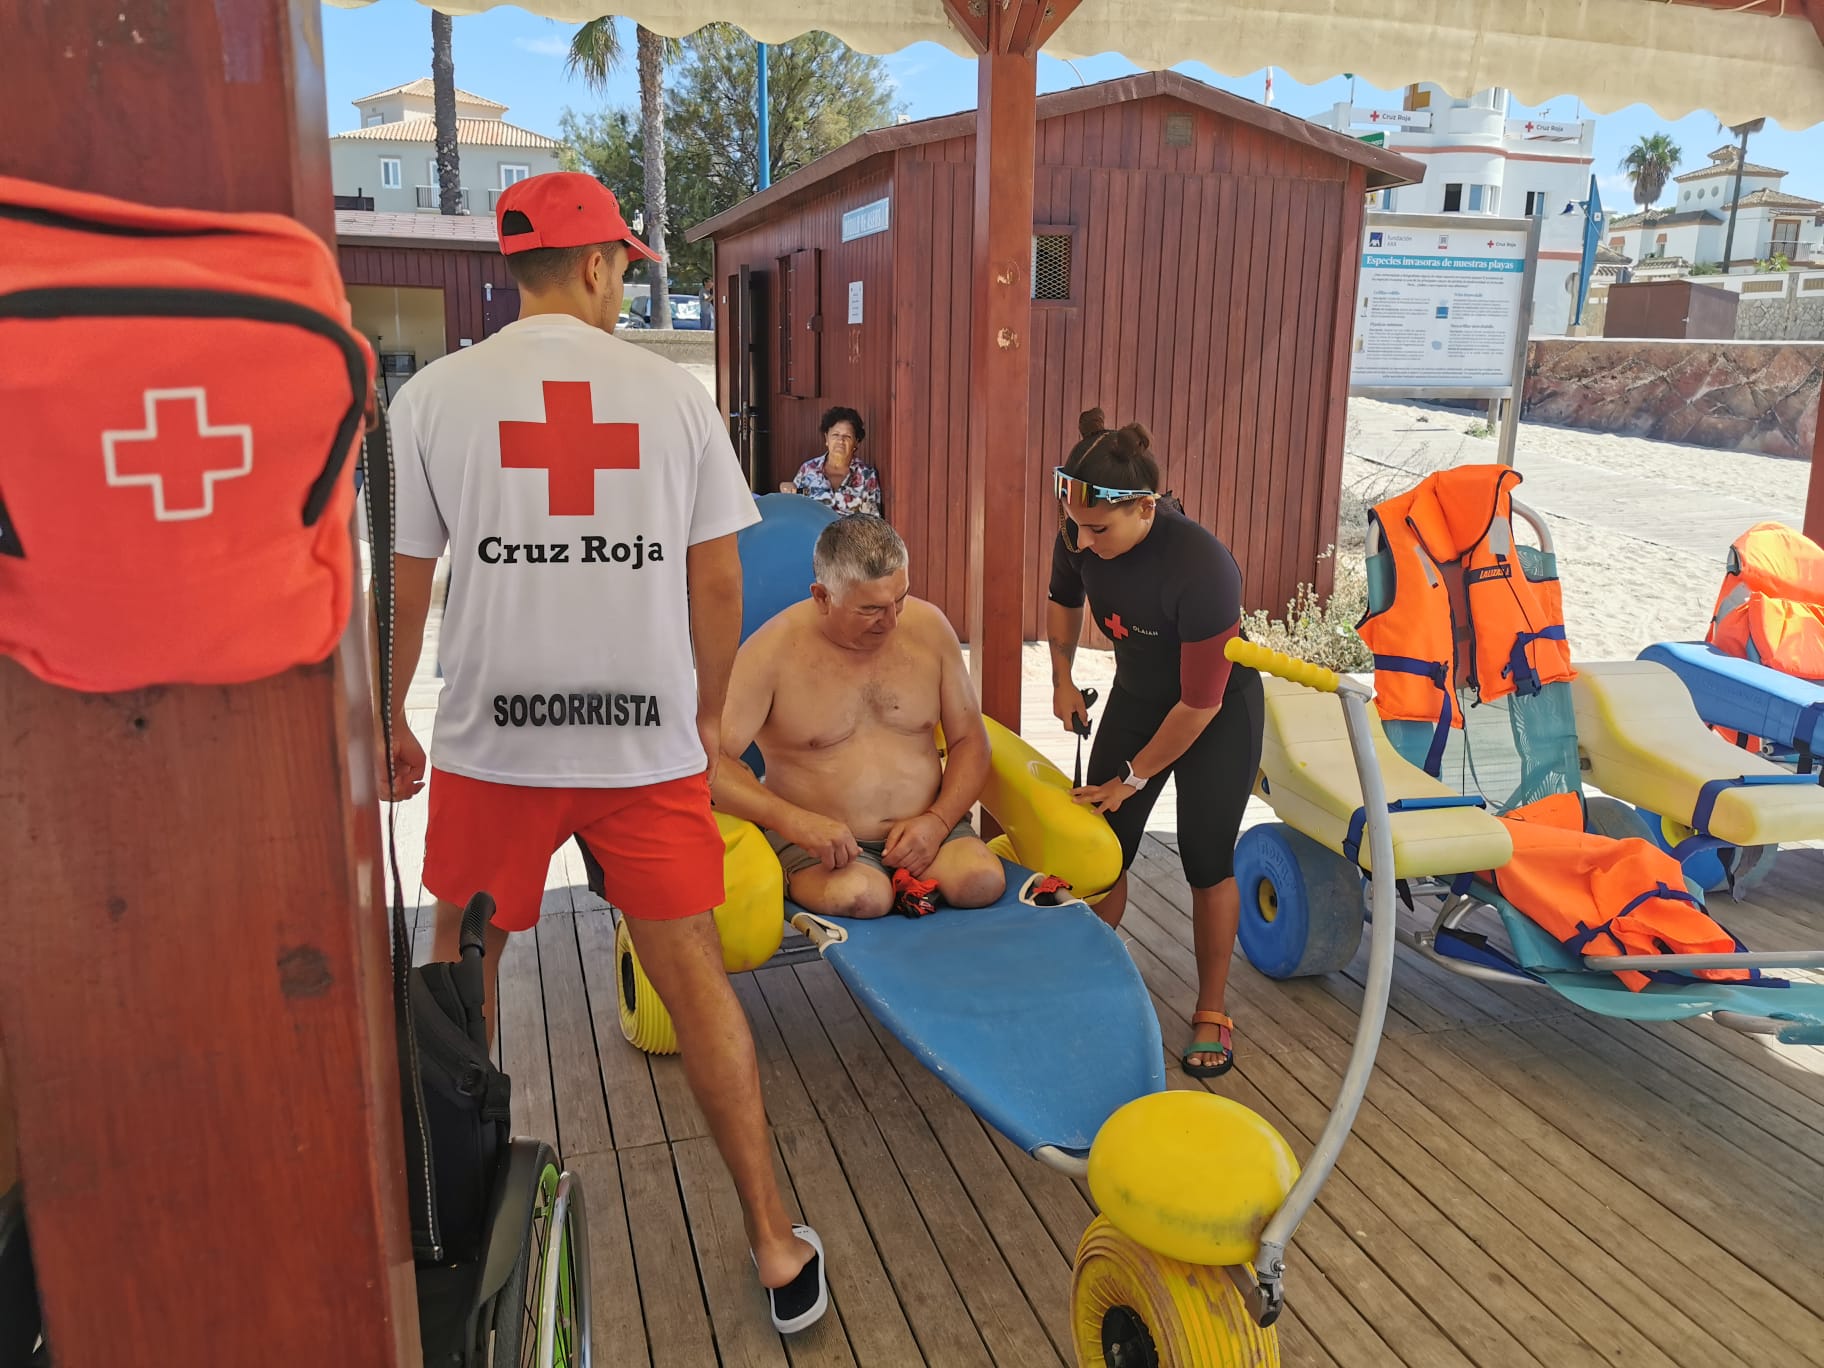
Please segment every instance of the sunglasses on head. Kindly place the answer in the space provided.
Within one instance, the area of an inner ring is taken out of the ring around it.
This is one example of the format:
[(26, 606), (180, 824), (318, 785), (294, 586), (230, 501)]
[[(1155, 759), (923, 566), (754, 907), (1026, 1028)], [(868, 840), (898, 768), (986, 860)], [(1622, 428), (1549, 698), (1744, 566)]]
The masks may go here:
[(1156, 491), (1113, 488), (1094, 484), (1067, 474), (1064, 467), (1056, 467), (1054, 471), (1054, 494), (1061, 502), (1092, 506), (1099, 503), (1119, 503), (1154, 495)]

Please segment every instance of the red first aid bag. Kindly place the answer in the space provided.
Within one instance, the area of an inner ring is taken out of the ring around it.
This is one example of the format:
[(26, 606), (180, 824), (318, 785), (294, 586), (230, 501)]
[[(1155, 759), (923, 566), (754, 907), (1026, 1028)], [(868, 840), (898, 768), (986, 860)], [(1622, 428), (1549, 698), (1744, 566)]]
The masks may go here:
[(330, 655), (350, 614), (354, 561), (348, 526), (354, 491), (350, 455), (358, 448), (373, 377), (372, 348), (354, 331), (333, 254), (316, 235), (284, 216), (159, 209), (0, 176), (0, 649), (45, 681), (80, 690), (113, 691), (159, 684), (248, 682)]

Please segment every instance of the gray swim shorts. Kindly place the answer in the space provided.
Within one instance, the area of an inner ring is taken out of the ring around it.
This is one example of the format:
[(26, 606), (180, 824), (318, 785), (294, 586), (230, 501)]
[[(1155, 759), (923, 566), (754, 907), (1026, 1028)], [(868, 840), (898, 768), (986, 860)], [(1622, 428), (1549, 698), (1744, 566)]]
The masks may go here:
[[(818, 857), (769, 829), (766, 834), (773, 850), (779, 858), (785, 875), (788, 880), (798, 872), (820, 864)], [(882, 859), (885, 841), (859, 841), (860, 862), (889, 873)], [(977, 833), (969, 819), (965, 817), (945, 837), (944, 844), (960, 839), (977, 837)]]

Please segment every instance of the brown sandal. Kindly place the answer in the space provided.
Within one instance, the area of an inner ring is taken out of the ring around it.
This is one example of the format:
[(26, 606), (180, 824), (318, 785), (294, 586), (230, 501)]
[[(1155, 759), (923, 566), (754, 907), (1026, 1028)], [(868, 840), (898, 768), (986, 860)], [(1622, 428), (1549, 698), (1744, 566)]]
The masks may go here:
[[(1216, 1026), (1223, 1033), (1222, 1038), (1215, 1040), (1200, 1040), (1201, 1033), (1194, 1030), (1194, 1041), (1181, 1054), (1181, 1061), (1186, 1075), (1196, 1078), (1215, 1077), (1227, 1072), (1233, 1065), (1232, 1043), (1234, 1024), (1231, 1018), (1224, 1013), (1200, 1010), (1193, 1013), (1192, 1020), (1193, 1027), (1204, 1025)], [(1194, 1065), (1189, 1061), (1193, 1055), (1219, 1053), (1223, 1056), (1221, 1063), (1214, 1065)]]

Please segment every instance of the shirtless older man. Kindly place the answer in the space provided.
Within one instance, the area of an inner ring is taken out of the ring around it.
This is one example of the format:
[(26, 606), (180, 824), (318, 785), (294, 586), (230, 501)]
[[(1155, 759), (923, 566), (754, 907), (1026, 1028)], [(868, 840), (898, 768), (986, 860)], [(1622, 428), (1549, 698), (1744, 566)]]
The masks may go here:
[[(871, 515), (852, 515), (829, 524), (815, 546), (812, 597), (783, 611), (750, 637), (737, 654), (729, 686), (714, 793), (717, 808), (765, 827), (784, 868), (792, 901), (818, 914), (864, 918), (926, 910), (931, 892), (954, 907), (981, 907), (996, 901), (1005, 888), (1004, 868), (968, 823), (990, 768), (987, 734), (956, 635), (944, 615), (931, 604), (909, 596), (906, 546), (887, 522)], [(757, 740), (766, 767), (764, 784), (738, 759)], [(933, 729), (941, 722), (948, 756), (941, 761)]]

